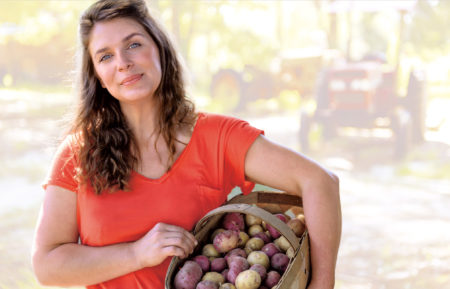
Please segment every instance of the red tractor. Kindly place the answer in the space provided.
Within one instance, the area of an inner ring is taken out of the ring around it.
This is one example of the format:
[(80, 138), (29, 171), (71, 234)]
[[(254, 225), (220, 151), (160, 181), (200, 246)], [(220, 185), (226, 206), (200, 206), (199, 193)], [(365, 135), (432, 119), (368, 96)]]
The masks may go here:
[(424, 83), (423, 78), (418, 72), (411, 72), (407, 94), (403, 97), (397, 96), (395, 84), (395, 70), (386, 71), (384, 65), (379, 61), (369, 58), (360, 62), (343, 64), (323, 69), (318, 77), (316, 93), (316, 108), (314, 112), (302, 112), (301, 118), (300, 141), (303, 151), (308, 151), (310, 147), (310, 132), (313, 125), (320, 125), (323, 139), (327, 140), (337, 135), (338, 127), (369, 128), (390, 128), (394, 137), (394, 156), (401, 158), (405, 155), (411, 143), (423, 141), (424, 131)]

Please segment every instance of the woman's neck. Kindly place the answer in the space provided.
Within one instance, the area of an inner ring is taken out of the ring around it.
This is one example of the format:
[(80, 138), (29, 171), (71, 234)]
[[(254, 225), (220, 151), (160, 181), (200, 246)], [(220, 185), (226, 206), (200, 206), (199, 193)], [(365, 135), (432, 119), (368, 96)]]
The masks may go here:
[(148, 101), (145, 103), (134, 104), (128, 103), (121, 103), (121, 108), (124, 115), (134, 135), (139, 146), (148, 144), (157, 131), (158, 125), (158, 120), (159, 112), (158, 106), (154, 101), (150, 102)]

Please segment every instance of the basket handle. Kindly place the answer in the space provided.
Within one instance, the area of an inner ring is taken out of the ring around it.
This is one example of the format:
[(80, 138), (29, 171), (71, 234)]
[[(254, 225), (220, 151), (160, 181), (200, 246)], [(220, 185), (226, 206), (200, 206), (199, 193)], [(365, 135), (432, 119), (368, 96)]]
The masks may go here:
[(209, 219), (214, 216), (232, 212), (244, 213), (245, 214), (250, 214), (260, 218), (271, 225), (281, 233), (287, 240), (291, 245), (295, 252), (300, 245), (300, 240), (288, 226), (282, 221), (272, 214), (262, 209), (252, 205), (248, 204), (229, 204), (217, 208), (211, 211), (204, 216), (196, 225), (194, 229), (194, 235), (198, 233), (207, 223)]
[(263, 203), (276, 204), (289, 205), (299, 207), (303, 207), (303, 203), (301, 197), (297, 195), (292, 195), (285, 192), (276, 192), (258, 191), (254, 191), (249, 194), (245, 195), (241, 194), (234, 197), (227, 202), (227, 204), (241, 203), (250, 204)]

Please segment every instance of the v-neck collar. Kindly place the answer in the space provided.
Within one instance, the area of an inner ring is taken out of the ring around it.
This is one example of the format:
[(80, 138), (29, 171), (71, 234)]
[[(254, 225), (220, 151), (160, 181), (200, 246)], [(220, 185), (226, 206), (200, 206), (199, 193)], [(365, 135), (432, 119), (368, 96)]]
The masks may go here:
[(153, 179), (145, 176), (135, 170), (133, 170), (132, 175), (147, 182), (157, 183), (161, 183), (173, 174), (174, 174), (177, 169), (183, 161), (185, 158), (185, 154), (186, 156), (189, 152), (191, 147), (192, 147), (192, 143), (196, 143), (196, 137), (198, 129), (199, 123), (203, 120), (204, 114), (205, 113), (198, 113), (197, 121), (196, 122), (190, 139), (188, 143), (173, 164), (170, 170), (165, 172), (161, 177)]

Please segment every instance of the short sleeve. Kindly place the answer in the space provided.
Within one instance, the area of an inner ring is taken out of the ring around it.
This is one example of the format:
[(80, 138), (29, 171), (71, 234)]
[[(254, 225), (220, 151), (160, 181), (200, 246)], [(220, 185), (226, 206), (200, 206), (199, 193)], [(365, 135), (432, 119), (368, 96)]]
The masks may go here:
[(245, 177), (245, 158), (248, 150), (259, 135), (263, 134), (265, 132), (252, 126), (246, 121), (234, 118), (229, 118), (230, 125), (226, 135), (225, 150), (225, 166), (224, 170), (226, 178), (230, 179), (235, 185), (240, 187), (243, 194), (249, 194), (253, 189), (255, 184), (246, 180)]
[(73, 144), (74, 137), (68, 136), (59, 146), (55, 154), (49, 171), (47, 176), (42, 185), (45, 190), (49, 185), (59, 186), (74, 192), (78, 191), (78, 184), (76, 180), (76, 168), (77, 166), (76, 157), (74, 153)]

